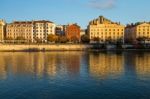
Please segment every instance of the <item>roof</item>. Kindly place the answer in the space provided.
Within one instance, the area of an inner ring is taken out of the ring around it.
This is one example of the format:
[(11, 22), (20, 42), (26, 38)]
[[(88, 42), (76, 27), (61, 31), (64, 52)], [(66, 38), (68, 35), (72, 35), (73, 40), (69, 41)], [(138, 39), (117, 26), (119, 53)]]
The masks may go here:
[(126, 28), (131, 28), (144, 24), (149, 24), (150, 26), (150, 22), (136, 22), (138, 23), (133, 24), (135, 23), (127, 24)]
[(32, 24), (32, 22), (30, 21), (14, 21), (13, 24)]
[(105, 24), (112, 24), (121, 25), (120, 22), (114, 22), (108, 19), (103, 16), (99, 16), (99, 17), (89, 22), (90, 25)]
[(70, 26), (76, 26), (80, 28), (80, 26), (76, 23), (72, 23), (74, 24), (68, 24), (67, 27)]
[(35, 20), (32, 22), (39, 23), (48, 23), (46, 22), (50, 23), (54, 23), (52, 21), (44, 20)]

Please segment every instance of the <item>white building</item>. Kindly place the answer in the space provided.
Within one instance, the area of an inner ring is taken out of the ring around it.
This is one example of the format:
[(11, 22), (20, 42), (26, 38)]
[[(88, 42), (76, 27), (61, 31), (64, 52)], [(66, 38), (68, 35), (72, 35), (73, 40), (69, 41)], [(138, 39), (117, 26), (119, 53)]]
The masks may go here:
[(33, 30), (34, 34), (33, 32), (35, 41), (37, 39), (43, 42), (46, 42), (47, 40), (47, 36), (50, 34), (55, 34), (55, 28), (56, 26), (53, 22), (44, 20), (39, 20), (41, 21), (33, 21), (34, 28), (34, 32)]
[(42, 20), (38, 21), (14, 21), (13, 23), (9, 23), (6, 28), (6, 38), (9, 40), (17, 40), (19, 37), (19, 39), (23, 39), (29, 42), (46, 42), (47, 40), (47, 36), (50, 34), (55, 34), (55, 24), (53, 22)]

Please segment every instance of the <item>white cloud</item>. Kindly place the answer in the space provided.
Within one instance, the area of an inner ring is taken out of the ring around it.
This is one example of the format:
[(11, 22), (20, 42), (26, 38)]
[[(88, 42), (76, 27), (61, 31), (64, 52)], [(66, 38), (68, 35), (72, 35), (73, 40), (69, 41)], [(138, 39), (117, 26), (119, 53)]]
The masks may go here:
[(98, 9), (110, 9), (115, 7), (116, 0), (90, 0), (89, 5), (90, 7)]

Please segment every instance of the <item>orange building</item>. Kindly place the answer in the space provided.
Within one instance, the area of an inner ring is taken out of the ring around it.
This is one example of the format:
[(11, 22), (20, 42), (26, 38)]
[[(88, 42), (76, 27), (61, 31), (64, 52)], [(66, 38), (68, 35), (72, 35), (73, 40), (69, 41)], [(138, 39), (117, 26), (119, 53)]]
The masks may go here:
[(76, 24), (69, 24), (66, 28), (66, 36), (69, 41), (74, 42), (79, 42), (80, 40), (80, 26), (79, 26)]

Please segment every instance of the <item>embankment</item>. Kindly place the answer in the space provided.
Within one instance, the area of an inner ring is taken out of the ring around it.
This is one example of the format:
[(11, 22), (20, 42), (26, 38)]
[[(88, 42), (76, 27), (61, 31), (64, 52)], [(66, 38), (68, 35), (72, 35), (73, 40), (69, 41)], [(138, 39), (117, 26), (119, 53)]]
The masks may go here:
[(0, 49), (1, 53), (3, 51), (79, 51), (91, 49), (93, 46), (91, 45), (77, 44), (48, 44), (42, 45), (44, 44), (37, 45), (39, 44), (33, 45), (28, 45), (24, 44), (20, 45), (14, 44), (0, 44)]

